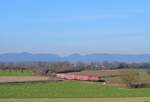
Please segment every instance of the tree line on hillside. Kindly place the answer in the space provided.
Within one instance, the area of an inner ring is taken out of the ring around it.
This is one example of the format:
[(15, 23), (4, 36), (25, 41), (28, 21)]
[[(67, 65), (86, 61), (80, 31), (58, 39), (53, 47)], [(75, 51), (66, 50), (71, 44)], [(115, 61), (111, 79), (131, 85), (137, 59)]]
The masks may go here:
[(20, 71), (22, 72), (26, 70), (32, 71), (35, 75), (48, 75), (52, 73), (61, 73), (74, 72), (78, 72), (84, 70), (99, 70), (104, 69), (102, 70), (109, 69), (123, 69), (127, 68), (125, 69), (134, 68), (136, 69), (141, 68), (150, 68), (150, 62), (140, 63), (133, 63), (117, 62), (113, 62), (111, 63), (106, 61), (102, 62), (92, 62), (89, 64), (84, 63), (82, 62), (78, 62), (74, 64), (70, 63), (66, 61), (62, 61), (64, 62), (57, 62), (53, 63), (47, 62), (41, 62), (27, 63), (29, 64), (23, 63), (6, 63), (0, 62), (0, 70), (7, 70), (11, 72), (12, 71)]

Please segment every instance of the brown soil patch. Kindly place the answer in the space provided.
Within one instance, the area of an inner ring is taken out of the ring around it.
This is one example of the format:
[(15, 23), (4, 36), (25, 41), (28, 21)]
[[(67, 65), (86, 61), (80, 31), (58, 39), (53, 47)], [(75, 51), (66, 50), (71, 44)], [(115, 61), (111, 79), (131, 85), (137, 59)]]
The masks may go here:
[(28, 82), (37, 81), (41, 81), (48, 80), (48, 78), (46, 77), (41, 77), (33, 76), (27, 77), (29, 76), (25, 77), (21, 77), (23, 76), (19, 77), (21, 76), (17, 77), (0, 77), (0, 83), (5, 83), (9, 82), (7, 83), (12, 82)]

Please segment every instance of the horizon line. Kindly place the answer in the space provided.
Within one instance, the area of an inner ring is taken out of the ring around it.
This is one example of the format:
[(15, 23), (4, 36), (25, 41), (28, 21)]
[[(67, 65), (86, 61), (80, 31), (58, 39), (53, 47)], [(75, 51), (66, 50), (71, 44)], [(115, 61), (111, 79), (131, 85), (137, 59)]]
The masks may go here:
[(23, 54), (23, 53), (35, 55), (42, 54), (50, 54), (64, 57), (66, 56), (75, 55), (76, 54), (77, 55), (86, 56), (84, 55), (98, 54), (102, 54), (105, 55), (103, 54), (110, 55), (150, 55), (150, 53), (138, 53), (140, 54), (136, 53), (135, 54), (131, 53), (97, 53), (99, 52), (95, 53), (89, 53), (85, 54), (77, 53), (73, 53), (65, 55), (54, 53), (40, 53), (26, 52), (8, 52), (6, 53), (0, 53), (0, 55), (9, 54)]

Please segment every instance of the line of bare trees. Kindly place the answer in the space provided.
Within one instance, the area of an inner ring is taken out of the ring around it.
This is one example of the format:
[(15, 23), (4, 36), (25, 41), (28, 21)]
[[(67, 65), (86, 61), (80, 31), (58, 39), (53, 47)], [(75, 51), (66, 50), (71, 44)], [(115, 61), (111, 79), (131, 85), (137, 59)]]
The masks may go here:
[(109, 69), (118, 69), (129, 68), (127, 69), (134, 68), (150, 68), (150, 62), (140, 63), (132, 63), (116, 62), (112, 62), (112, 63), (105, 61), (101, 63), (99, 62), (92, 62), (89, 64), (84, 63), (82, 62), (78, 62), (74, 64), (70, 63), (66, 61), (61, 62), (52, 63), (46, 62), (42, 62), (26, 63), (28, 64), (24, 63), (4, 63), (0, 62), (0, 70), (16, 71), (20, 71), (22, 72), (26, 70), (32, 71), (34, 73), (32, 74), (39, 75), (49, 75), (49, 73), (61, 73), (72, 72), (76, 72), (84, 70), (92, 70)]

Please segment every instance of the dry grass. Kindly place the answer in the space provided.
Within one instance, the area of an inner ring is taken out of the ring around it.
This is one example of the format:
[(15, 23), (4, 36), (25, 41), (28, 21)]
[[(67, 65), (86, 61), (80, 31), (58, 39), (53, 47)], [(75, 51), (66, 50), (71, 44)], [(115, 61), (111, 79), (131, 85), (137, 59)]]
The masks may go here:
[(56, 99), (0, 99), (0, 102), (150, 102), (150, 98), (58, 98)]

